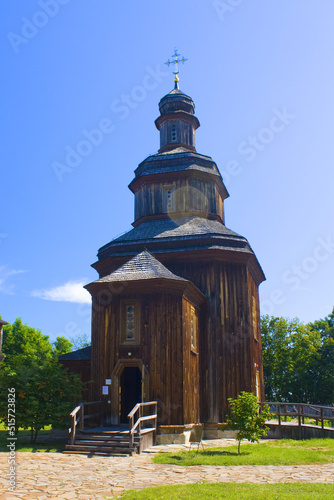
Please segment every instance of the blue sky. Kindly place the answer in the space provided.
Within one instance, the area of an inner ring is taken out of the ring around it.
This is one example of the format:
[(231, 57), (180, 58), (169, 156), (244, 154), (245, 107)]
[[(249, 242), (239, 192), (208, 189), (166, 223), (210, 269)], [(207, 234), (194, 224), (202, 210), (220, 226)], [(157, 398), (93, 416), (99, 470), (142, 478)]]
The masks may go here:
[(201, 125), (196, 134), (197, 152), (212, 156), (221, 171), (231, 197), (225, 202), (226, 226), (248, 238), (268, 279), (260, 286), (261, 312), (311, 321), (327, 315), (334, 305), (333, 149), (334, 115), (333, 88), (334, 4), (332, 0), (313, 1), (309, 0), (221, 0), (172, 0), (168, 2), (125, 0), (17, 0), (2, 4), (1, 28), (2, 90), (1, 150), (0, 293), (0, 315), (11, 323), (18, 316), (51, 337), (90, 335), (90, 314), (89, 297), (81, 286), (97, 278), (97, 274), (89, 265), (96, 261), (97, 249), (132, 226), (134, 197), (127, 187), (138, 164), (159, 148), (159, 136), (153, 122), (158, 117), (158, 100), (173, 88), (171, 69), (163, 64), (173, 53), (175, 47), (188, 60), (180, 69), (180, 88), (193, 98)]

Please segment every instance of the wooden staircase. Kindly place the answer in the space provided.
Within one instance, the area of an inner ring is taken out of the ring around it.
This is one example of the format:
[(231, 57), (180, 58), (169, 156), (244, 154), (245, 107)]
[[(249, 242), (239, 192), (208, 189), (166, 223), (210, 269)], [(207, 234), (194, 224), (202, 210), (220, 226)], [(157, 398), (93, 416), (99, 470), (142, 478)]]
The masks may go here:
[[(71, 415), (70, 441), (65, 448), (65, 453), (97, 454), (110, 455), (131, 455), (135, 453), (140, 453), (144, 450), (155, 444), (155, 440), (157, 423), (157, 401), (138, 403), (128, 415), (129, 421), (129, 426), (115, 426), (111, 428), (101, 427), (90, 429), (85, 428), (85, 421), (95, 418), (100, 418), (100, 413), (87, 414), (87, 408), (101, 404), (99, 402), (94, 402), (82, 403), (74, 409)], [(151, 407), (154, 411), (147, 415), (145, 414)]]
[(138, 438), (135, 438), (132, 446), (130, 446), (129, 439), (129, 431), (108, 431), (88, 432), (86, 431), (76, 434), (74, 443), (66, 445), (65, 453), (97, 454), (106, 455), (132, 455), (139, 452), (140, 443)]

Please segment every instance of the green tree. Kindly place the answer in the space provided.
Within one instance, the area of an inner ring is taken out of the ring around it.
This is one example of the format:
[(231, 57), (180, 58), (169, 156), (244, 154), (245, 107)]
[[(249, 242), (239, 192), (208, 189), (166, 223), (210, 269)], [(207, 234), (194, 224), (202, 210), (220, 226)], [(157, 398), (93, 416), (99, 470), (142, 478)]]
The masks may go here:
[(41, 331), (22, 323), (21, 318), (17, 318), (13, 324), (8, 324), (3, 327), (3, 352), (11, 361), (23, 358), (29, 358), (33, 362), (38, 364), (39, 363), (52, 358), (52, 346), (47, 335), (42, 335)]
[(310, 323), (310, 328), (318, 333), (321, 338), (321, 346), (318, 352), (317, 362), (314, 373), (314, 377), (316, 389), (313, 400), (313, 404), (334, 405), (334, 307), (332, 311), (328, 316), (323, 319)]
[(31, 428), (31, 441), (34, 442), (40, 429), (51, 424), (54, 428), (63, 429), (68, 427), (68, 415), (78, 401), (78, 397), (81, 387), (78, 377), (64, 370), (56, 358), (56, 350), (64, 348), (65, 344), (62, 340), (56, 341), (53, 349), (48, 336), (42, 335), (40, 331), (23, 324), (21, 319), (17, 319), (12, 326), (7, 324), (4, 328), (3, 351), (6, 356), (5, 360), (1, 363), (0, 386), (1, 395), (0, 402), (0, 420), (7, 423), (7, 397), (9, 388), (15, 388), (15, 409), (16, 427)]
[(265, 391), (266, 400), (270, 401), (311, 403), (316, 404), (330, 405), (334, 404), (334, 311), (326, 319), (303, 325), (298, 319), (291, 320), (284, 318), (265, 316), (261, 318), (261, 326), (263, 353), (263, 360)]
[(58, 336), (53, 344), (53, 349), (52, 349), (55, 359), (56, 357), (57, 360), (60, 355), (68, 353), (72, 351), (73, 344), (71, 341), (64, 337), (60, 336)]
[(240, 454), (240, 446), (242, 438), (252, 442), (257, 442), (261, 437), (267, 433), (268, 428), (265, 424), (266, 420), (269, 420), (271, 416), (268, 405), (264, 405), (261, 412), (259, 406), (258, 399), (254, 394), (243, 391), (236, 399), (228, 398), (228, 401), (230, 405), (230, 416), (226, 418), (228, 428), (232, 430), (238, 430), (236, 437), (238, 441), (238, 454)]
[(90, 346), (91, 344), (90, 340), (86, 334), (83, 334), (71, 339), (71, 342), (73, 345), (74, 350), (76, 350)]

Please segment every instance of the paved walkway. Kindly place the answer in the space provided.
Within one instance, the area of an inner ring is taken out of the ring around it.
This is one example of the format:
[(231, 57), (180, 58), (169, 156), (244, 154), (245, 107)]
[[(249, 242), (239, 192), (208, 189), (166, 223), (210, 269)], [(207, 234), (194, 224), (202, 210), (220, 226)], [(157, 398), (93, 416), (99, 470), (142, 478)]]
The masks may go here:
[[(235, 482), (264, 483), (287, 482), (334, 482), (334, 464), (299, 466), (201, 466), (184, 467), (171, 465), (153, 464), (151, 460), (152, 454), (161, 451), (175, 451), (185, 448), (181, 445), (155, 446), (143, 454), (130, 457), (111, 457), (78, 455), (57, 453), (17, 453), (17, 488), (14, 494), (8, 492), (8, 453), (0, 453), (0, 500), (7, 500), (21, 499), (26, 500), (70, 499), (90, 500), (114, 499), (126, 489), (140, 489), (146, 487), (167, 484), (185, 484), (204, 481), (211, 482)], [(234, 444), (235, 440), (223, 440), (205, 441), (205, 446), (223, 446)]]

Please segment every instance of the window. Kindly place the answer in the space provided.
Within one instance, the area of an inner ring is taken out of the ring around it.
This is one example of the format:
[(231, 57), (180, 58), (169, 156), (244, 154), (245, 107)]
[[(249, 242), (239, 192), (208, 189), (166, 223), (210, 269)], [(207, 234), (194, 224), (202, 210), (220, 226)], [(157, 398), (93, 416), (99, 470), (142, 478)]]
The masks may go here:
[(135, 340), (135, 316), (134, 314), (135, 310), (134, 305), (128, 305), (126, 308), (126, 340), (129, 341)]
[(169, 212), (174, 211), (175, 204), (175, 200), (174, 185), (166, 185), (164, 186), (163, 187), (163, 211), (168, 213)]
[(121, 308), (121, 334), (120, 343), (123, 344), (134, 345), (138, 345), (140, 340), (140, 329), (139, 306), (139, 302), (135, 301), (123, 301)]
[(171, 130), (171, 142), (175, 142), (177, 141), (177, 137), (176, 124), (173, 124)]
[(258, 319), (257, 304), (255, 296), (252, 296), (252, 316), (253, 332), (255, 339), (258, 339)]
[(259, 370), (256, 370), (256, 395), (260, 402), (261, 398), (261, 394), (260, 379), (260, 375)]
[(191, 304), (190, 309), (190, 325), (191, 345), (191, 350), (195, 352), (197, 352), (197, 348), (198, 340), (197, 338), (198, 334), (198, 318), (197, 313), (194, 307)]

